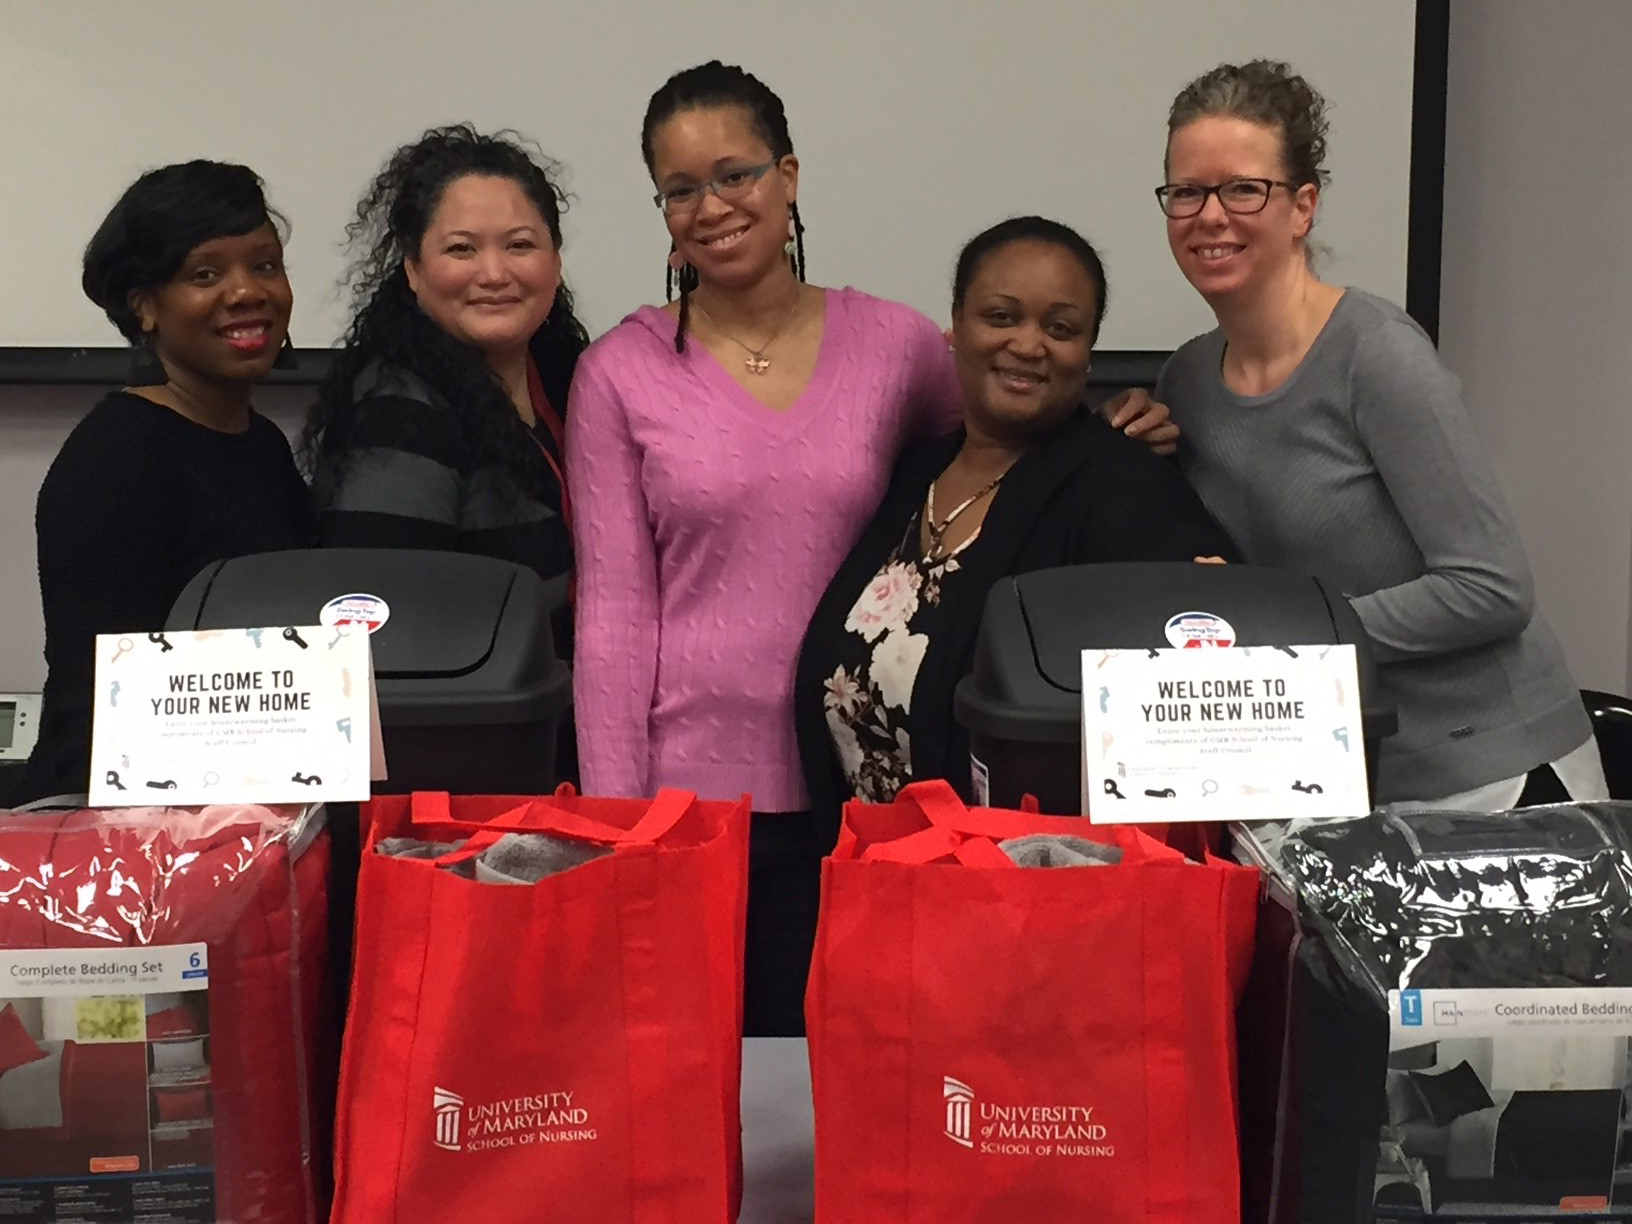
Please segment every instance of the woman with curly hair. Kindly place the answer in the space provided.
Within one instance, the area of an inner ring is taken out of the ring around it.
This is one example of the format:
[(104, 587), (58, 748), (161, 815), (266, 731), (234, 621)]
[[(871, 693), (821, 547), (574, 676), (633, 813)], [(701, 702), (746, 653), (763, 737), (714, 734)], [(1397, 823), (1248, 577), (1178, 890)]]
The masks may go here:
[[(561, 277), (561, 214), (567, 206), (552, 163), (530, 151), (514, 133), (487, 135), (464, 125), (434, 129), (394, 153), (361, 199), (347, 234), (355, 255), (350, 274), (355, 311), (341, 350), (304, 428), (302, 451), (312, 472), (320, 542), (327, 546), (419, 548), (479, 553), (524, 564), (549, 581), (572, 572), (569, 506), (562, 461), (563, 413), (573, 370), (588, 338)], [(571, 656), (571, 613), (563, 607), (553, 625), (559, 655)]]

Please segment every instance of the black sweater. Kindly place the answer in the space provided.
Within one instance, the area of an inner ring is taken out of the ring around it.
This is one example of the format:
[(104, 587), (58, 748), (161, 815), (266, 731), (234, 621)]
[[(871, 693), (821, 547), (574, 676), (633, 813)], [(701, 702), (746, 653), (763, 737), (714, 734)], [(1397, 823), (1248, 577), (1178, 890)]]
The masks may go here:
[[(999, 578), (1064, 565), (1120, 561), (1189, 560), (1198, 555), (1237, 556), (1234, 547), (1174, 466), (1084, 409), (1033, 442), (1009, 472), (993, 497), (976, 543), (963, 554), (959, 605), (943, 609), (942, 628), (929, 643), (914, 685), (908, 722), (914, 779), (947, 778), (967, 800), (970, 786), (967, 735), (952, 717), (952, 692), (970, 665), (987, 592)], [(838, 639), (851, 608), (920, 511), (930, 485), (956, 456), (964, 438), (962, 430), (906, 454), (897, 464), (881, 506), (829, 586), (811, 620), (798, 663), (795, 685), (795, 724), (811, 806), (824, 851), (836, 841), (842, 804), (850, 795), (829, 734), (823, 706), (824, 680), (834, 669)]]
[(248, 431), (233, 435), (209, 429), (140, 396), (122, 391), (109, 394), (74, 428), (50, 467), (38, 495), (36, 515), (37, 553), (46, 638), (47, 667), (39, 739), (23, 774), (19, 799), (87, 790), (95, 635), (110, 633), (143, 633), (161, 630), (176, 598), (198, 572), (215, 561), (253, 553), (309, 546), (313, 528), (307, 493), (282, 432), (266, 418), (252, 414)]

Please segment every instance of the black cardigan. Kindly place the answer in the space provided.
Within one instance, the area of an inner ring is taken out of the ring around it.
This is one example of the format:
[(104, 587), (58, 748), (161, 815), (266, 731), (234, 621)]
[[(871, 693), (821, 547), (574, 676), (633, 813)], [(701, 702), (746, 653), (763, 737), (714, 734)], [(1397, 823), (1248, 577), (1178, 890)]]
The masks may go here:
[[(1174, 466), (1083, 408), (1056, 428), (1036, 439), (1005, 477), (988, 508), (977, 545), (963, 555), (960, 603), (943, 609), (942, 629), (929, 643), (914, 685), (909, 720), (914, 779), (947, 778), (967, 800), (970, 788), (967, 735), (952, 717), (952, 693), (970, 665), (987, 593), (999, 578), (1063, 565), (1140, 560), (1189, 560), (1199, 555), (1238, 556), (1233, 545)], [(836, 841), (841, 808), (850, 793), (830, 739), (823, 706), (824, 679), (832, 673), (834, 652), (849, 611), (921, 509), (930, 486), (957, 454), (965, 435), (960, 431), (907, 453), (896, 465), (882, 504), (829, 585), (810, 622), (797, 665), (794, 694), (796, 732), (815, 825), (824, 851)]]

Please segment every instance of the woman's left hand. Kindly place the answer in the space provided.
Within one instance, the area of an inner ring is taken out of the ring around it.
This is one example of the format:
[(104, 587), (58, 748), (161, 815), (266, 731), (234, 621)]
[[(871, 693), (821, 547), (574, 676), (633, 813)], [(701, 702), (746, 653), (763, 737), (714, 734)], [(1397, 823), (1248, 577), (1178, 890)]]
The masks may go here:
[(1156, 455), (1173, 455), (1180, 433), (1179, 427), (1171, 421), (1168, 406), (1157, 401), (1144, 388), (1130, 388), (1107, 400), (1100, 408), (1100, 413), (1112, 427), (1121, 429), (1130, 438), (1144, 442)]

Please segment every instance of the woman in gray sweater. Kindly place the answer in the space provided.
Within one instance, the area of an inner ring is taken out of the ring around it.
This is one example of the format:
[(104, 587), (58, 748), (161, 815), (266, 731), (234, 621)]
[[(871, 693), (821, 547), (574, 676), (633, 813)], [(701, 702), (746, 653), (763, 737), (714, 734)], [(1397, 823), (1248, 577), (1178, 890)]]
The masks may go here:
[(1532, 579), (1518, 535), (1462, 403), (1460, 387), (1420, 328), (1399, 308), (1372, 295), (1322, 282), (1311, 268), (1307, 245), (1323, 182), (1326, 126), (1323, 99), (1283, 63), (1223, 65), (1186, 86), (1170, 108), (1165, 185), (1158, 190), (1176, 263), (1215, 312), (1219, 326), (1176, 351), (1157, 386), (1188, 441), (1181, 456), (1194, 486), (1250, 562), (1308, 572), (1332, 582), (1350, 598), (1375, 647), (1383, 688), (1399, 709), (1399, 731), (1380, 746), (1375, 802), (1493, 811), (1530, 802), (1606, 797), (1603, 771), (1581, 700), (1554, 635), (1535, 610)]

